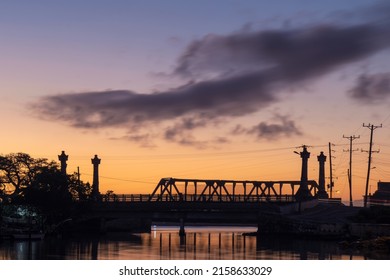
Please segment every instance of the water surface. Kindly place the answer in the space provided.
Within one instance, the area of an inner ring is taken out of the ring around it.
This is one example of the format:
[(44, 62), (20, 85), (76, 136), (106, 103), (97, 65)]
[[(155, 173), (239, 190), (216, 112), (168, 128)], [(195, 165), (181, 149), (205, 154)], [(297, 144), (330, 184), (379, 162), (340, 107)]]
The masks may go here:
[(0, 241), (0, 259), (7, 260), (30, 259), (56, 259), (89, 260), (105, 259), (112, 260), (163, 260), (167, 259), (212, 260), (226, 259), (233, 260), (253, 260), (257, 259), (278, 260), (319, 259), (364, 259), (369, 257), (356, 250), (352, 251), (342, 250), (336, 241), (325, 241), (285, 238), (247, 236), (242, 233), (256, 231), (255, 227), (186, 227), (186, 237), (179, 236), (178, 232), (179, 228), (174, 226), (168, 227), (152, 227), (151, 233), (129, 234), (131, 233), (111, 234), (101, 237), (47, 238), (41, 241), (10, 241), (6, 240)]

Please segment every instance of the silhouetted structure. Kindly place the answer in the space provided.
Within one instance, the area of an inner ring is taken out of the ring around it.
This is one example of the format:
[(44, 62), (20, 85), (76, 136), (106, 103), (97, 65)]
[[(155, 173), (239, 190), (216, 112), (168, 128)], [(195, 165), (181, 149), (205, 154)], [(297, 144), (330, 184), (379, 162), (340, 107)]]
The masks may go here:
[(300, 186), (295, 196), (298, 201), (305, 200), (306, 200), (311, 197), (312, 197), (308, 188), (308, 160), (310, 156), (310, 154), (307, 150), (307, 146), (303, 144), (303, 151), (299, 153), (302, 159), (302, 163), (301, 176)]
[(333, 188), (334, 186), (332, 170), (333, 169), (332, 160), (332, 150), (331, 146), (333, 146), (335, 145), (330, 142), (329, 143), (329, 167), (330, 181), (328, 185), (329, 191), (329, 197), (332, 199)]
[(92, 191), (92, 195), (93, 199), (97, 199), (100, 197), (99, 186), (99, 165), (101, 162), (101, 158), (100, 160), (96, 154), (92, 160), (91, 158), (91, 161), (93, 165), (93, 180)]
[(365, 127), (369, 128), (371, 132), (370, 135), (370, 139), (369, 152), (368, 150), (369, 155), (368, 160), (368, 167), (367, 174), (365, 191), (364, 200), (364, 207), (367, 207), (367, 202), (369, 183), (370, 173), (371, 169), (371, 165), (372, 153), (379, 153), (379, 149), (378, 151), (374, 151), (372, 150), (373, 140), (373, 131), (377, 128), (382, 128), (382, 123), (380, 126), (376, 126), (371, 124), (365, 125), (363, 122), (363, 127)]
[(67, 169), (67, 163), (66, 163), (68, 159), (68, 154), (67, 156), (63, 150), (61, 154), (62, 155), (58, 155), (58, 158), (61, 163), (61, 173), (65, 175), (67, 174), (66, 167)]
[(352, 143), (355, 139), (359, 139), (360, 138), (360, 134), (359, 136), (355, 136), (355, 135), (347, 137), (343, 135), (343, 138), (345, 138), (349, 139), (350, 143), (350, 147), (349, 150), (345, 150), (345, 152), (349, 152), (350, 154), (349, 167), (348, 171), (349, 189), (349, 193), (350, 201), (349, 203), (351, 207), (353, 206), (352, 191), (352, 153), (353, 151), (357, 151), (358, 149), (357, 150), (353, 150), (352, 147)]
[[(295, 194), (301, 183), (300, 181), (262, 181), (218, 180), (188, 179), (170, 178), (162, 178), (152, 193), (146, 201), (150, 202), (155, 201), (196, 202), (270, 202), (274, 201), (291, 202), (295, 201)], [(318, 191), (318, 183), (310, 179), (307, 183), (309, 194), (315, 195)], [(142, 197), (122, 197), (118, 196), (118, 199), (130, 201), (133, 199), (142, 199)]]
[(373, 195), (369, 197), (369, 203), (370, 205), (377, 204), (386, 204), (390, 203), (390, 182), (378, 182), (378, 188)]
[(320, 198), (327, 199), (328, 197), (328, 195), (325, 189), (325, 167), (326, 157), (322, 151), (321, 152), (319, 156), (317, 156), (317, 158), (319, 162), (319, 175), (318, 190), (317, 197)]

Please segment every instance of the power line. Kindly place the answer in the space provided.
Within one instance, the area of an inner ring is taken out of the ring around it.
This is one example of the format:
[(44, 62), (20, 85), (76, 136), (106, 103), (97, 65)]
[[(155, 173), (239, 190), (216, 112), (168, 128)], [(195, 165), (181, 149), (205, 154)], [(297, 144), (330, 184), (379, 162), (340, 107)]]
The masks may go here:
[[(120, 156), (112, 155), (104, 155), (104, 160), (133, 160), (148, 159), (150, 156), (154, 159), (158, 158), (175, 157), (182, 158), (191, 157), (218, 156), (228, 156), (233, 155), (248, 154), (277, 151), (288, 150), (296, 148), (294, 145), (289, 147), (285, 147), (264, 149), (258, 149), (235, 151), (212, 152), (204, 153), (198, 153), (176, 154), (160, 154), (148, 155), (134, 156), (118, 155)], [(71, 159), (79, 159), (77, 160), (84, 159), (89, 160), (90, 155), (71, 155)], [(321, 145), (311, 145), (310, 147), (316, 148), (327, 147), (329, 144), (325, 144)], [(49, 155), (37, 154), (33, 156), (40, 157), (55, 157), (57, 156)], [(369, 144), (368, 143), (357, 143), (354, 145), (360, 145)], [(344, 146), (347, 144), (335, 144), (335, 146)]]
[[(103, 176), (99, 175), (99, 177), (107, 179), (122, 181), (138, 183), (153, 184), (157, 183), (155, 182), (151, 182), (135, 180), (125, 179), (110, 177)], [(83, 175), (93, 176), (92, 175), (92, 174), (87, 173), (83, 173)]]
[(390, 113), (389, 113), (386, 118), (382, 121), (382, 124), (386, 122), (390, 117)]

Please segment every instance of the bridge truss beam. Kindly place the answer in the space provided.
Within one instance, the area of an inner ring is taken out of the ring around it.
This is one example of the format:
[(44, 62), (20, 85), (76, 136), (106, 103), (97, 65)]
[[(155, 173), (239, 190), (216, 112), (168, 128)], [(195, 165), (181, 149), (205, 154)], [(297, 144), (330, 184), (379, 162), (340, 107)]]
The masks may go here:
[[(286, 199), (290, 201), (294, 198), (301, 182), (299, 181), (251, 181), (229, 180), (212, 180), (190, 179), (166, 178), (162, 178), (150, 196), (148, 201), (205, 201), (203, 202), (218, 201), (235, 202), (240, 201), (245, 202), (254, 201), (277, 200), (282, 200)], [(308, 181), (309, 191), (312, 196), (316, 196), (318, 189), (318, 184), (314, 181)]]

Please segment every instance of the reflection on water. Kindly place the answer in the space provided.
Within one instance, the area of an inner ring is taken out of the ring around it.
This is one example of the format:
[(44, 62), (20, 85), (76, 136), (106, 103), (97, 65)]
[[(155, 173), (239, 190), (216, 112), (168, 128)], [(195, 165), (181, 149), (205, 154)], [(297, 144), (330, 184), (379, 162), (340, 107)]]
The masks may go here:
[(183, 238), (179, 236), (177, 227), (159, 227), (153, 228), (152, 233), (111, 235), (101, 238), (86, 238), (68, 239), (50, 238), (40, 241), (0, 241), (0, 259), (98, 259), (122, 260), (141, 259), (194, 259), (236, 259), (240, 260), (251, 259), (285, 259), (289, 260), (300, 259), (364, 259), (364, 256), (356, 252), (350, 253), (342, 251), (335, 241), (296, 240), (287, 238), (279, 238), (248, 236), (241, 234), (245, 232), (255, 231), (257, 228), (186, 227), (186, 234)]

